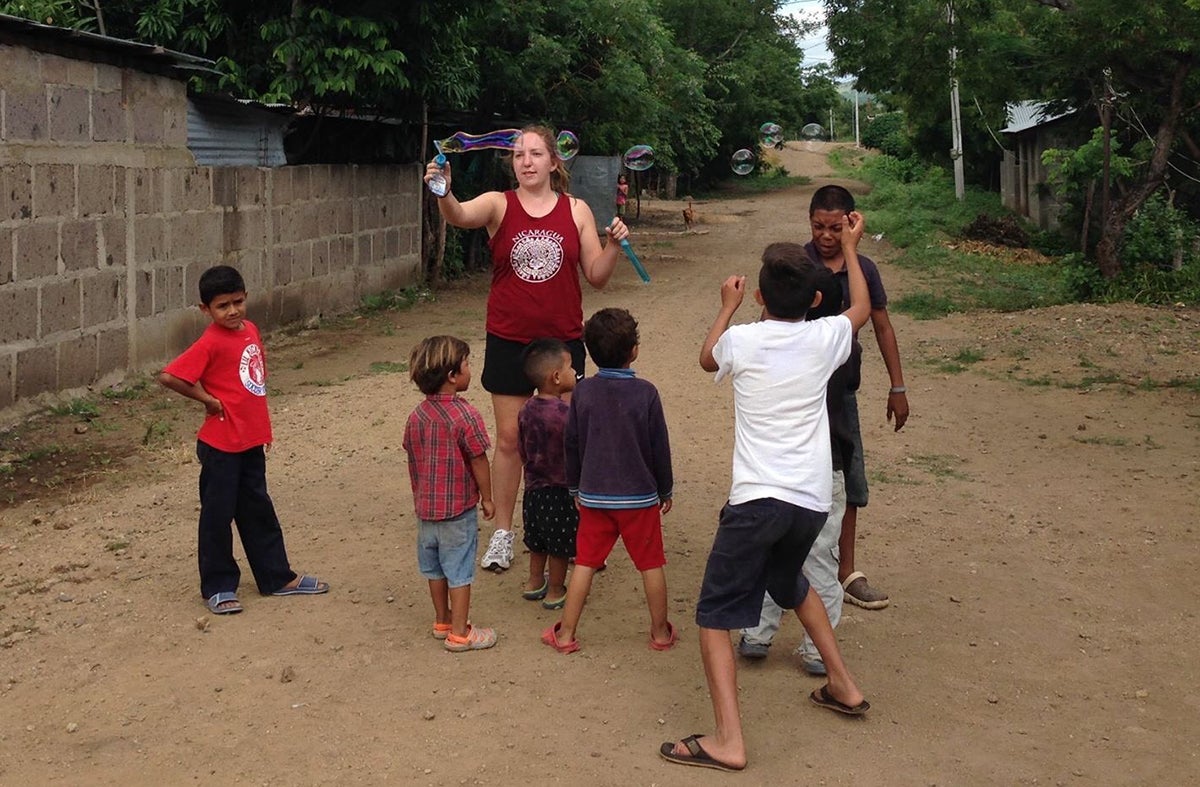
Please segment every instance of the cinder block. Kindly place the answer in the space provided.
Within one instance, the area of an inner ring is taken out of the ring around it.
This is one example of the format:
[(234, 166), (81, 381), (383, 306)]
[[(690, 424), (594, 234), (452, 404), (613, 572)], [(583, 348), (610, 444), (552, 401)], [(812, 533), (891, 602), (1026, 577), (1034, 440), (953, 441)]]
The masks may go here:
[(95, 335), (86, 335), (64, 340), (57, 345), (58, 355), (57, 389), (75, 388), (93, 384), (97, 378), (97, 344)]
[(78, 330), (81, 326), (81, 313), (80, 284), (78, 278), (60, 278), (42, 284), (40, 291), (40, 338), (44, 338), (52, 334), (68, 330)]
[(312, 272), (313, 278), (327, 277), (330, 271), (330, 242), (326, 239), (317, 239), (311, 243)]
[(162, 102), (158, 97), (146, 95), (130, 100), (130, 112), (135, 144), (158, 146), (164, 144), (166, 137), (165, 108)]
[(127, 241), (126, 234), (127, 224), (129, 220), (122, 216), (104, 218), (99, 221), (99, 239), (98, 243), (100, 254), (99, 264), (101, 268), (112, 267), (124, 267), (127, 263)]
[(183, 281), (183, 266), (171, 265), (154, 269), (154, 312), (159, 313), (185, 307), (188, 302), (184, 292)]
[(292, 245), (292, 270), (291, 281), (296, 282), (303, 282), (312, 278), (312, 250), (310, 242), (302, 242)]
[(96, 64), (96, 89), (102, 91), (106, 91), (121, 90), (123, 85), (123, 78), (122, 69), (116, 66), (104, 64)]
[(219, 260), (208, 258), (193, 260), (183, 266), (183, 290), (185, 300), (189, 306), (198, 305), (200, 301), (199, 288), (199, 279), (204, 272), (215, 265), (222, 264)]
[(222, 167), (212, 169), (213, 204), (223, 207), (233, 207), (237, 205), (237, 194), (238, 172), (236, 168)]
[(76, 213), (75, 169), (73, 165), (55, 164), (38, 164), (33, 167), (33, 218), (64, 217), (74, 217)]
[(92, 220), (72, 220), (64, 222), (61, 227), (60, 244), (60, 254), (65, 270), (72, 271), (98, 268), (98, 221)]
[(249, 208), (226, 212), (222, 225), (223, 239), (223, 249), (224, 253), (251, 248), (263, 248), (267, 244), (265, 218), (266, 208)]
[(122, 326), (102, 330), (97, 335), (97, 375), (102, 376), (111, 372), (125, 370), (129, 367), (130, 352), (128, 327)]
[(333, 198), (330, 192), (331, 173), (330, 165), (308, 165), (303, 168), (308, 172), (310, 198), (319, 199), (326, 202)]
[(48, 107), (44, 88), (24, 92), (5, 87), (4, 118), (5, 140), (10, 141), (22, 141), (45, 140), (48, 135)]
[(15, 362), (15, 386), (17, 399), (26, 398), (55, 389), (57, 380), (57, 357), (56, 347), (52, 346), (38, 346), (17, 352)]
[(0, 411), (16, 402), (16, 395), (14, 385), (15, 352), (0, 352)]
[(237, 167), (236, 171), (237, 183), (237, 198), (239, 206), (248, 207), (263, 205), (265, 201), (265, 187), (263, 170), (255, 167)]
[(82, 323), (81, 327), (85, 330), (120, 318), (124, 314), (125, 296), (121, 278), (115, 272), (104, 271), (91, 276), (81, 277)]
[(25, 164), (17, 164), (3, 167), (2, 176), (3, 191), (0, 195), (0, 220), (13, 219), (28, 219), (32, 217), (32, 208), (33, 182), (32, 167)]
[(14, 278), (14, 239), (12, 230), (7, 228), (0, 228), (0, 285), (9, 284)]
[(279, 287), (289, 284), (292, 279), (292, 250), (290, 246), (277, 246), (272, 253), (271, 260), (274, 286)]
[(355, 242), (354, 265), (359, 268), (366, 268), (370, 266), (372, 258), (371, 238), (368, 233), (359, 233), (354, 238)]
[(78, 87), (50, 87), (49, 92), (49, 113), (50, 137), (52, 141), (71, 142), (87, 141), (90, 137), (89, 90)]
[(186, 106), (168, 103), (164, 110), (164, 137), (163, 141), (168, 147), (177, 148), (187, 148), (187, 115)]
[(332, 206), (335, 213), (336, 223), (335, 233), (343, 235), (352, 235), (356, 230), (356, 224), (353, 200), (345, 199)]
[(264, 252), (260, 249), (250, 249), (237, 252), (229, 263), (240, 272), (245, 282), (251, 300), (261, 297), (265, 297), (270, 288), (268, 281), (270, 277), (270, 271), (264, 272)]
[(11, 284), (0, 288), (0, 346), (36, 338), (38, 334), (38, 308), (39, 294), (36, 286), (25, 286), (17, 284)]
[(387, 259), (391, 260), (400, 256), (400, 233), (399, 228), (393, 228), (384, 229), (384, 252)]
[(143, 269), (137, 271), (134, 277), (135, 292), (134, 296), (136, 318), (140, 320), (151, 316), (154, 312), (154, 275), (152, 269)]
[(163, 210), (164, 200), (161, 170), (150, 168), (140, 168), (135, 170), (134, 179), (134, 208), (137, 215), (142, 215), (158, 213)]
[(92, 139), (98, 142), (126, 142), (129, 138), (129, 126), (127, 108), (120, 92), (96, 92), (91, 95)]
[(42, 56), (25, 46), (0, 44), (0, 74), (4, 74), (5, 90), (29, 90), (42, 87), (43, 79), (40, 69)]
[(139, 216), (134, 218), (134, 257), (138, 264), (150, 263), (165, 259), (166, 255), (164, 220), (157, 216)]
[(208, 167), (197, 167), (184, 170), (180, 184), (182, 189), (179, 202), (182, 210), (191, 210), (206, 211), (213, 207), (212, 190), (212, 177), (213, 169)]
[(291, 170), (292, 176), (292, 196), (294, 201), (305, 201), (311, 199), (311, 172), (312, 168), (309, 166), (293, 166), (287, 168)]
[(278, 207), (290, 205), (293, 200), (292, 177), (291, 167), (271, 168), (266, 176), (270, 179), (271, 197), (271, 204)]
[[(77, 194), (79, 213), (81, 217), (111, 214), (115, 212), (114, 197), (116, 167), (109, 166), (97, 166), (80, 164), (77, 173)], [(124, 179), (122, 175), (122, 188)]]
[(31, 222), (16, 226), (14, 230), (15, 241), (14, 260), (14, 280), (22, 281), (55, 275), (58, 271), (59, 253), (59, 232), (57, 222)]

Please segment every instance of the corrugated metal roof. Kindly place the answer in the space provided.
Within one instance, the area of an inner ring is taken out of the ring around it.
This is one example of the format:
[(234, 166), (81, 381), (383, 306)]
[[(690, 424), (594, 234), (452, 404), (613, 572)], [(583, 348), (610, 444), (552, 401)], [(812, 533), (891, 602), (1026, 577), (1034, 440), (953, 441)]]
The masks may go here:
[(1019, 133), (1051, 122), (1072, 114), (1077, 110), (1069, 107), (1063, 111), (1054, 112), (1050, 109), (1054, 104), (1048, 101), (1021, 101), (1007, 105), (1008, 125), (1000, 130), (1001, 133)]
[[(198, 71), (217, 73), (214, 69), (215, 61), (172, 50), (159, 46), (101, 35), (85, 31), (42, 24), (28, 19), (0, 13), (0, 30), (26, 37), (26, 45), (34, 45), (39, 39), (51, 43), (62, 43), (94, 51), (125, 55), (166, 69), (187, 72)], [(185, 73), (179, 77), (187, 78)]]
[(231, 166), (283, 166), (287, 164), (283, 140), (290, 116), (234, 101), (197, 97), (188, 100), (188, 146), (200, 166), (226, 167)]

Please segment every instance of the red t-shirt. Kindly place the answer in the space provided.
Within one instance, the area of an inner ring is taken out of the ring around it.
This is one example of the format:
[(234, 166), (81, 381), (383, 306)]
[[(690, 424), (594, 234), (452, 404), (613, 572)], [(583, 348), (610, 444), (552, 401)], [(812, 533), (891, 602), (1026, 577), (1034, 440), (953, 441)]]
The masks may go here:
[(259, 332), (253, 323), (244, 320), (242, 331), (233, 331), (211, 323), (200, 338), (165, 368), (165, 372), (191, 384), (200, 383), (208, 393), (222, 402), (224, 417), (206, 416), (196, 438), (212, 447), (232, 454), (273, 442), (266, 397), (266, 365)]
[(521, 205), (514, 190), (505, 193), (507, 203), (504, 217), (497, 232), (489, 241), (493, 262), (493, 277), (487, 305), (486, 331), (504, 339), (526, 343), (542, 337), (570, 340), (582, 337), (582, 294), (579, 280), (580, 250), (579, 234), (572, 215), (569, 196), (561, 194), (551, 212), (540, 218), (531, 217)]

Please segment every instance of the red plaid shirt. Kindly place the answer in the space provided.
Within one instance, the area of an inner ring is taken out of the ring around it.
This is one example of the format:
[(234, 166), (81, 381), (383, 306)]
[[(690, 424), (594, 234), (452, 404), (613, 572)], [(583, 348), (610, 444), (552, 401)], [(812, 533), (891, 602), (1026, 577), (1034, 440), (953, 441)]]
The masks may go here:
[(403, 444), (408, 456), (408, 465), (417, 517), (423, 520), (434, 521), (454, 518), (476, 505), (479, 499), (479, 490), (469, 467), (470, 460), (483, 454), (490, 448), (486, 427), (479, 411), (457, 394), (430, 394), (411, 414), (406, 425)]

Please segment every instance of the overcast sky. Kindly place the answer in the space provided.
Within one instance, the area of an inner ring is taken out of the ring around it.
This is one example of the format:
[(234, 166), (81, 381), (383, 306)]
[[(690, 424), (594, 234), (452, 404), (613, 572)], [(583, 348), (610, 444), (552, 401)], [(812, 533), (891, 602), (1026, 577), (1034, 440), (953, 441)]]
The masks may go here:
[[(819, 63), (829, 64), (832, 58), (826, 46), (825, 39), (827, 32), (823, 26), (811, 36), (802, 40), (801, 44), (805, 52), (804, 65), (812, 65)], [(823, 0), (791, 0), (783, 4), (784, 10), (801, 19), (807, 21), (813, 19), (823, 20), (825, 11)]]

